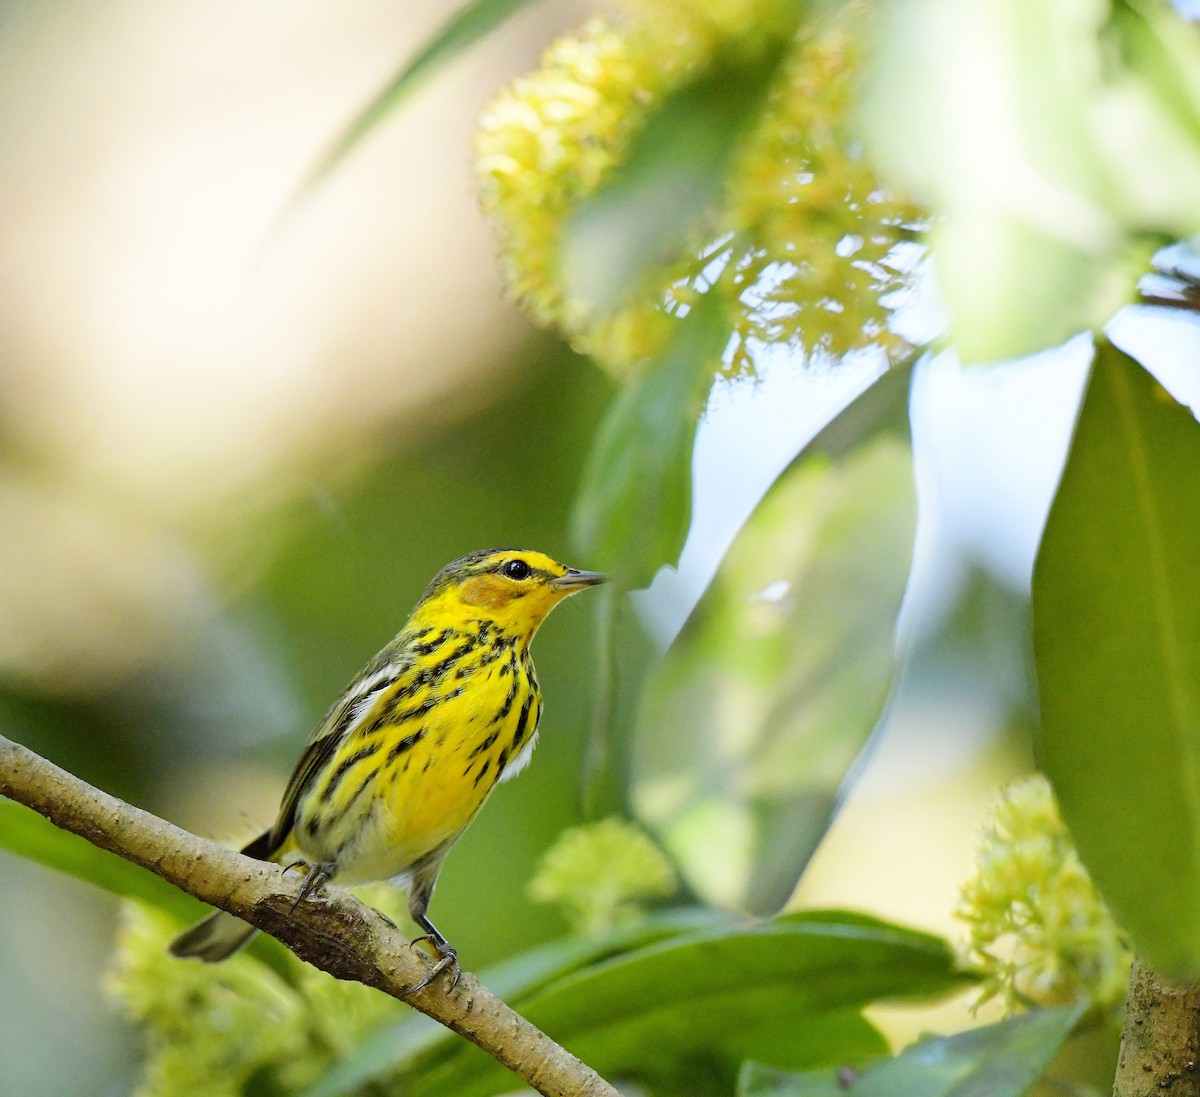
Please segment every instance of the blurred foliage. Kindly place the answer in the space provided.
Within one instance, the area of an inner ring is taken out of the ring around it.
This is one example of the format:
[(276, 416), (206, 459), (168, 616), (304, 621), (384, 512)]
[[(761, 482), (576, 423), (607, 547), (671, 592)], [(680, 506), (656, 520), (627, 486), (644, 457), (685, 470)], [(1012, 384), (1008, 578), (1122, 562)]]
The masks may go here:
[(940, 288), (953, 319), (953, 342), (964, 360), (999, 359), (1035, 352), (1104, 322), (1130, 297), (1155, 248), (1200, 230), (1200, 36), (1170, 4), (1156, 0), (970, 0), (884, 0), (877, 6), (870, 83), (863, 110), (868, 146), (891, 177), (937, 209), (931, 242)]
[(886, 297), (906, 283), (906, 269), (891, 253), (910, 234), (916, 208), (889, 198), (856, 153), (845, 129), (869, 5), (805, 5), (786, 0), (657, 0), (625, 6), (616, 24), (597, 20), (548, 49), (540, 69), (499, 97), (485, 116), (477, 146), (483, 203), (497, 225), (509, 287), (540, 323), (557, 326), (580, 349), (623, 376), (637, 372), (664, 344), (670, 315), (687, 306), (727, 268), (731, 275), (717, 286), (733, 335), (726, 368), (751, 369), (755, 343), (781, 343), (838, 354), (869, 344), (900, 352), (905, 344), (888, 330)]
[(33, 810), (10, 800), (0, 798), (0, 848), (43, 865), (82, 879), (118, 896), (139, 899), (185, 918), (194, 917), (205, 908), (200, 903), (157, 876), (116, 855), (99, 849), (81, 837), (58, 828)]
[(573, 513), (573, 541), (603, 567), (614, 572), (623, 590), (647, 585), (661, 566), (676, 559), (684, 544), (690, 520), (692, 455), (697, 423), (724, 345), (728, 342), (728, 327), (714, 294), (705, 295), (685, 317), (672, 323), (673, 332), (654, 368), (618, 394), (594, 440)]
[[(944, 941), (862, 916), (813, 911), (754, 926), (738, 926), (678, 936), (575, 972), (527, 998), (509, 996), (514, 1008), (604, 1075), (638, 1080), (656, 1094), (731, 1092), (739, 1061), (750, 1056), (778, 1066), (800, 1068), (878, 1055), (887, 1049), (882, 1036), (859, 1014), (862, 1007), (877, 999), (922, 999), (943, 995), (963, 983)], [(403, 1079), (410, 1097), (449, 1094), (478, 1097), (510, 1091), (513, 1076), (478, 1049), (458, 1041), (448, 1059)]]
[[(148, 1037), (147, 1065), (137, 1092), (144, 1097), (227, 1097), (248, 1092), (304, 1092), (310, 1096), (347, 1092), (378, 1076), (408, 1077), (415, 1069), (420, 1076), (453, 1059), (460, 1042), (456, 1036), (393, 999), (358, 983), (340, 981), (283, 951), (269, 963), (253, 947), (218, 965), (179, 963), (166, 948), (183, 923), (179, 918), (139, 903), (124, 904), (114, 963), (105, 978), (106, 989), (127, 1017), (140, 1023)], [(511, 999), (523, 1000), (605, 960), (670, 938), (713, 933), (714, 918), (701, 911), (679, 911), (642, 920), (621, 930), (547, 944), (480, 973), (488, 985)], [(384, 885), (354, 889), (362, 899), (399, 922), (407, 907), (402, 892)]]
[(470, 0), (404, 65), (370, 105), (358, 115), (334, 143), (312, 173), (306, 189), (315, 188), (371, 133), (442, 69), (528, 4), (531, 0)]
[(1041, 545), (1034, 580), (1034, 634), (1043, 721), (1040, 755), (1084, 863), (1142, 956), (1179, 979), (1200, 977), (1200, 809), (1200, 757), (1196, 745), (1200, 699), (1200, 604), (1195, 579), (1200, 570), (1200, 500), (1195, 489), (1200, 472), (1200, 430), (1191, 411), (1177, 404), (1138, 363), (1104, 341), (1098, 347), (1071, 452)]
[[(140, 1022), (149, 1039), (145, 1073), (137, 1091), (143, 1097), (176, 1097), (185, 1093), (203, 1097), (237, 1097), (249, 1085), (290, 1093), (312, 1082), (330, 1065), (356, 1047), (366, 1032), (405, 1009), (401, 1004), (360, 984), (338, 980), (288, 955), (283, 969), (273, 969), (246, 951), (219, 965), (180, 963), (167, 952), (167, 944), (183, 925), (177, 918), (132, 902), (124, 907), (114, 966), (106, 978), (107, 988), (130, 1019)], [(401, 918), (406, 905), (401, 892), (378, 886), (362, 896), (393, 918)]]
[(985, 824), (974, 875), (964, 886), (957, 914), (970, 928), (964, 958), (966, 966), (985, 975), (979, 1004), (999, 995), (1009, 1013), (1020, 1005), (1088, 1004), (1103, 1012), (1115, 1012), (1124, 1001), (1132, 960), (1131, 949), (1084, 868), (1060, 816), (1048, 780), (1038, 773), (1007, 787), (992, 806)]
[(749, 1063), (739, 1078), (738, 1097), (958, 1097), (1020, 1097), (1029, 1091), (1069, 1036), (1083, 1009), (1077, 1006), (1032, 1011), (1001, 1022), (946, 1037), (926, 1037), (894, 1058), (869, 1067), (860, 1075), (845, 1070), (789, 1074)]
[[(694, 1070), (724, 1081), (729, 1093), (736, 1066), (748, 1051), (770, 1064), (798, 1067), (880, 1055), (887, 1045), (858, 1011), (875, 998), (926, 998), (943, 995), (965, 982), (940, 940), (861, 916), (832, 912), (797, 915), (753, 928), (697, 909), (658, 914), (601, 936), (571, 938), (518, 956), (480, 973), (484, 982), (522, 1013), (609, 1072), (639, 1079), (659, 1092), (696, 1092), (681, 1081)], [(155, 1054), (145, 1093), (223, 1093), (224, 1080), (193, 1082), (188, 1073), (225, 1055), (241, 1078), (290, 1090), (326, 1063), (332, 1066), (303, 1097), (334, 1097), (382, 1084), (413, 1097), (429, 1094), (496, 1094), (510, 1091), (514, 1077), (487, 1056), (432, 1021), (362, 986), (347, 986), (294, 960), (283, 979), (244, 953), (217, 969), (189, 964), (190, 974), (170, 970), (164, 947), (174, 925), (159, 924), (158, 916), (138, 909), (123, 936), (120, 965), (109, 981), (126, 1006), (153, 1026)], [(256, 1008), (287, 1019), (287, 1033), (240, 1031), (235, 1019)], [(289, 1061), (281, 1064), (271, 1050), (287, 1040)], [(382, 889), (371, 890), (370, 899), (397, 909)], [(212, 1023), (197, 1026), (197, 1012)]]
[(613, 816), (595, 823), (566, 829), (542, 858), (536, 874), (528, 885), (529, 894), (536, 902), (556, 904), (563, 911), (572, 930), (583, 935), (605, 933), (617, 926), (641, 920), (645, 901), (670, 897), (679, 885), (671, 863), (639, 826)]
[[(518, 954), (480, 972), (480, 976), (489, 989), (508, 1002), (527, 997), (576, 971), (677, 936), (731, 925), (730, 917), (700, 908), (685, 908), (648, 915), (636, 922), (596, 936), (570, 936)], [(409, 1010), (397, 1024), (385, 1026), (368, 1036), (354, 1053), (335, 1065), (304, 1097), (330, 1097), (352, 1093), (381, 1078), (416, 1076), (427, 1066), (442, 1061), (459, 1049), (459, 1037), (422, 1014)]]
[(908, 579), (915, 518), (911, 458), (907, 441), (885, 433), (833, 458), (819, 448), (801, 457), (779, 479), (731, 546), (719, 574), (664, 660), (647, 681), (633, 748), (632, 796), (634, 807), (676, 856), (691, 887), (707, 901), (771, 914), (785, 904), (834, 811), (841, 786), (880, 714), (894, 677), (894, 624)]

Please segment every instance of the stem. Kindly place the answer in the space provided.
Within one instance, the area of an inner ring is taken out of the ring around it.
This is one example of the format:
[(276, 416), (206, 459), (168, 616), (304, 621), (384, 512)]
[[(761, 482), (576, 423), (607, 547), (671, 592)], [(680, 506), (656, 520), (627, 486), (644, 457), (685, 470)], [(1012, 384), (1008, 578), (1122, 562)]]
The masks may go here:
[(1169, 983), (1135, 960), (1130, 980), (1120, 1055), (1114, 1086), (1114, 1097), (1161, 1097), (1165, 1093), (1178, 1097), (1190, 1097), (1200, 1093), (1200, 985), (1178, 986)]
[(471, 1041), (547, 1097), (620, 1097), (616, 1090), (588, 1067), (492, 995), (466, 971), (454, 991), (445, 993), (439, 980), (409, 997), (405, 989), (419, 982), (430, 965), (390, 923), (348, 893), (329, 886), (292, 911), (301, 882), (296, 874), (285, 874), (278, 866), (250, 859), (194, 835), (92, 787), (20, 745), (0, 736), (0, 794), (29, 806), (60, 827), (153, 872), (202, 901), (221, 908), (271, 934), (307, 962), (341, 979), (360, 982), (404, 1001)]

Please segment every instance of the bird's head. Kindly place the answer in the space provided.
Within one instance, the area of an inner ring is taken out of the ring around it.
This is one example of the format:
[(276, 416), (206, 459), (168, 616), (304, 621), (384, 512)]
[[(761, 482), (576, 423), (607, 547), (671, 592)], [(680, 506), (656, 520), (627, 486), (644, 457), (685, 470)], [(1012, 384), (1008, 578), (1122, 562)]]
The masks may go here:
[(513, 549), (490, 549), (472, 553), (444, 567), (431, 582), (413, 615), (412, 623), (440, 627), (460, 627), (464, 622), (475, 619), (488, 620), (507, 634), (529, 641), (545, 618), (558, 603), (572, 594), (605, 581), (605, 575), (569, 568), (541, 552)]

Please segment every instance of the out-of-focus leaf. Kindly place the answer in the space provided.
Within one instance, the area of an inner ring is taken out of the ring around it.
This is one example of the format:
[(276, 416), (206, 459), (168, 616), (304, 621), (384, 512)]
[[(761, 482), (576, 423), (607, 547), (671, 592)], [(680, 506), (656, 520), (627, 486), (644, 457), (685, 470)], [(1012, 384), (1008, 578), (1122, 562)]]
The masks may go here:
[(1200, 38), (1170, 7), (1116, 4), (1114, 20), (1102, 28), (1100, 7), (1091, 0), (1070, 0), (1049, 4), (1034, 0), (888, 0), (879, 20), (864, 117), (872, 151), (900, 184), (931, 202), (941, 214), (933, 232), (933, 249), (942, 293), (953, 315), (953, 340), (965, 360), (994, 359), (1026, 354), (1063, 341), (1082, 329), (1097, 326), (1128, 298), (1149, 250), (1145, 234), (1189, 235), (1200, 228), (1200, 144), (1194, 131), (1196, 70), (1200, 70)]
[(610, 312), (647, 272), (671, 262), (724, 190), (727, 169), (737, 151), (742, 132), (756, 119), (785, 54), (783, 39), (758, 60), (717, 64), (667, 98), (634, 140), (624, 160), (599, 189), (582, 201), (563, 227), (560, 258), (562, 277), (567, 294), (601, 313)]
[(850, 1085), (840, 1084), (836, 1072), (826, 1071), (791, 1075), (754, 1065), (742, 1071), (737, 1097), (956, 1097), (1021, 1097), (1033, 1086), (1070, 1035), (1084, 1008), (1078, 1006), (1052, 1009), (1038, 1009), (1001, 1022), (945, 1037), (928, 1037), (911, 1046), (895, 1058), (872, 1065)]
[(1104, 342), (1098, 348), (1066, 466), (1049, 518), (1035, 569), (1033, 587), (1034, 643), (1042, 718), (1041, 757), (1083, 861), (1138, 950), (1159, 972), (1191, 979), (1200, 975), (1200, 583), (1200, 423), (1131, 358)]
[(1170, 6), (1131, 0), (1116, 0), (1105, 38), (1111, 49), (1126, 62), (1115, 68), (1096, 96), (1090, 120), (1092, 136), (1112, 179), (1112, 203), (1130, 229), (1144, 228), (1173, 236), (1184, 236), (1200, 228), (1195, 194), (1200, 190), (1200, 33)]
[(729, 333), (728, 322), (717, 294), (707, 294), (678, 323), (677, 330), (658, 360), (647, 367), (638, 380), (618, 394), (595, 439), (573, 516), (573, 537), (585, 559), (615, 573), (628, 588), (644, 585), (662, 565), (674, 560), (682, 547), (690, 514), (691, 466), (696, 423)]
[[(747, 1058), (796, 1069), (875, 1057), (887, 1050), (882, 1037), (857, 1011), (875, 1000), (943, 995), (961, 982), (948, 947), (941, 939), (861, 916), (812, 911), (755, 927), (714, 931), (669, 940), (576, 972), (516, 1006), (522, 1014), (605, 1075), (660, 1080), (692, 1070), (725, 1079), (731, 1090), (738, 1063)], [(447, 1063), (404, 1080), (412, 1097), (451, 1093), (458, 1097), (486, 1097), (512, 1088), (512, 1076), (475, 1048), (463, 1046)]]
[(37, 812), (13, 801), (0, 797), (0, 847), (25, 858), (85, 881), (119, 896), (138, 899), (186, 918), (195, 916), (204, 909), (196, 900), (152, 873), (55, 826)]
[(825, 1068), (819, 1070), (798, 1072), (769, 1067), (755, 1061), (746, 1061), (740, 1070), (737, 1084), (736, 1097), (845, 1097), (848, 1091), (848, 1081), (855, 1076), (847, 1067)]
[[(656, 914), (633, 926), (622, 927), (598, 938), (576, 937), (544, 945), (493, 966), (479, 973), (480, 981), (503, 1000), (515, 1004), (576, 970), (674, 936), (712, 927), (728, 918), (700, 908)], [(381, 1076), (416, 1071), (443, 1060), (458, 1048), (460, 1037), (431, 1019), (414, 1013), (398, 1024), (375, 1033), (353, 1052), (340, 1060), (302, 1097), (337, 1097), (357, 1091)]]
[(946, 1037), (922, 1039), (895, 1058), (870, 1067), (848, 1092), (854, 1097), (975, 1097), (984, 1093), (989, 1097), (1021, 1097), (1037, 1081), (1070, 1034), (1085, 1007), (1081, 1005), (1054, 1009), (1039, 1009), (993, 1024)]
[[(32, 810), (11, 800), (0, 798), (0, 848), (92, 884), (120, 897), (139, 900), (175, 915), (185, 921), (202, 916), (208, 908), (196, 899), (154, 874), (69, 832), (60, 829)], [(286, 971), (287, 949), (267, 934), (258, 934), (250, 945), (251, 954), (277, 971)]]
[(633, 805), (675, 856), (690, 886), (709, 901), (771, 914), (784, 904), (829, 820), (845, 775), (879, 717), (892, 680), (895, 624), (908, 576), (916, 520), (911, 452), (907, 443), (887, 433), (833, 458), (820, 450), (804, 455), (783, 474), (735, 541), (717, 577), (646, 689), (633, 747)]
[(453, 15), (425, 45), (404, 66), (368, 107), (352, 122), (325, 155), (313, 173), (308, 184), (310, 188), (330, 173), (379, 123), (392, 115), (417, 88), (446, 65), (528, 4), (531, 0), (472, 0)]
[(631, 601), (614, 588), (607, 588), (604, 602), (598, 602), (597, 669), (598, 695), (583, 765), (580, 801), (582, 814), (589, 819), (600, 819), (613, 814), (623, 817), (630, 816), (629, 795), (630, 755), (638, 707), (646, 679), (661, 656), (661, 646), (651, 636)]
[[(607, 685), (592, 732), (584, 780), (584, 812), (594, 818), (613, 813), (628, 814), (634, 744), (638, 710), (649, 677), (657, 666), (663, 645), (660, 639), (652, 639), (639, 613), (610, 586), (611, 602), (602, 609), (603, 621), (599, 630), (605, 651), (597, 661), (598, 675)], [(886, 370), (880, 377), (847, 399), (815, 433), (798, 444), (796, 451), (820, 452), (839, 458), (880, 432), (908, 438), (908, 392), (912, 376), (911, 364)], [(753, 438), (748, 436), (741, 441), (751, 445)]]

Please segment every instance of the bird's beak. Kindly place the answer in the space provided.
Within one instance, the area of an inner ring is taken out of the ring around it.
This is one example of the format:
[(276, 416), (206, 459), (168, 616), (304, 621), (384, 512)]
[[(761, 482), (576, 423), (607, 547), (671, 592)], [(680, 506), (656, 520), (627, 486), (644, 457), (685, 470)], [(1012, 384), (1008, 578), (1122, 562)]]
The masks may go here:
[(564, 574), (551, 580), (548, 585), (554, 589), (565, 593), (569, 593), (606, 582), (609, 577), (602, 573), (572, 569), (568, 569)]

